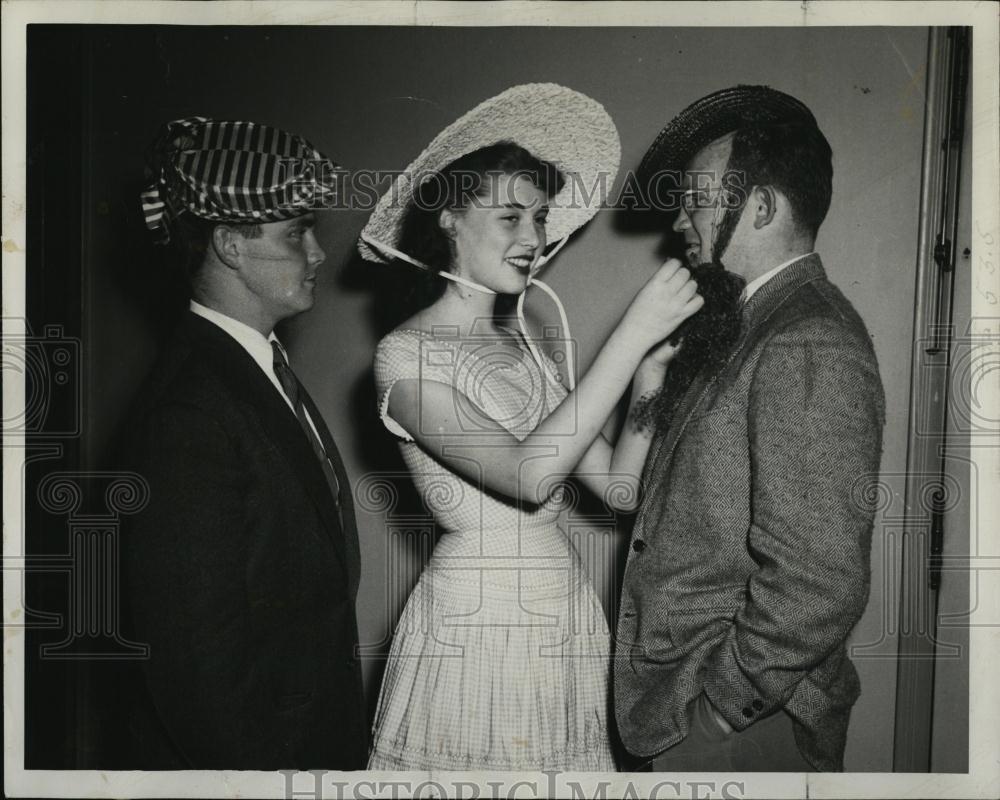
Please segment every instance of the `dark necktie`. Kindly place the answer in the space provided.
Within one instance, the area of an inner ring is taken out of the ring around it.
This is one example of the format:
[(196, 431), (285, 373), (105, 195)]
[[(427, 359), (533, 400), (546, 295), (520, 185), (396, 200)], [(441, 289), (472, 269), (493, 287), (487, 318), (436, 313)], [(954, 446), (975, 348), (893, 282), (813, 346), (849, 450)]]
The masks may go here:
[(308, 419), (302, 397), (303, 392), (294, 373), (288, 364), (282, 349), (277, 341), (271, 340), (273, 355), (273, 369), (286, 395), (291, 402), (296, 416), (320, 463), (338, 508), (341, 501), (341, 486), (329, 454)]
[(293, 407), (297, 418), (303, 431), (319, 460), (338, 512), (345, 551), (350, 595), (352, 599), (356, 594), (360, 578), (360, 550), (350, 482), (344, 465), (332, 436), (326, 426), (318, 409), (303, 386), (299, 382), (288, 364), (283, 351), (277, 341), (272, 341), (273, 361), (274, 372)]

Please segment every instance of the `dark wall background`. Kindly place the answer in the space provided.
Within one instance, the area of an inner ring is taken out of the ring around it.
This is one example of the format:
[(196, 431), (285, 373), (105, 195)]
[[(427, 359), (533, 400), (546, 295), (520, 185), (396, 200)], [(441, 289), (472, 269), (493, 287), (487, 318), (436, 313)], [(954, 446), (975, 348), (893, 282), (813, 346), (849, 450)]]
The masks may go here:
[[(29, 39), (29, 146), (36, 250), (29, 267), (35, 322), (63, 322), (79, 331), (83, 352), (83, 431), (72, 457), (86, 470), (102, 467), (116, 427), (185, 298), (146, 237), (138, 203), (145, 149), (162, 122), (189, 115), (258, 120), (299, 132), (334, 159), (351, 168), (402, 169), (440, 129), (480, 101), (518, 82), (553, 81), (581, 90), (604, 104), (621, 130), (624, 168), (634, 167), (661, 126), (682, 107), (710, 91), (738, 83), (765, 83), (793, 94), (811, 106), (835, 153), (834, 201), (818, 245), (830, 275), (857, 307), (870, 328), (881, 366), (891, 416), (885, 438), (884, 470), (901, 472), (905, 459), (927, 29), (711, 29), (163, 27), (31, 27)], [(401, 469), (394, 444), (376, 420), (369, 365), (379, 334), (379, 267), (359, 261), (353, 246), (367, 214), (341, 209), (321, 215), (319, 236), (327, 253), (315, 308), (281, 330), (297, 370), (322, 409), (357, 483), (374, 473)], [(545, 275), (565, 301), (584, 366), (589, 362), (633, 295), (658, 264), (662, 234), (629, 232), (607, 212), (574, 237)], [(847, 756), (848, 770), (891, 770), (895, 686), (894, 639), (887, 623), (898, 559), (882, 552), (876, 527), (872, 601), (853, 638), (872, 656), (857, 659), (864, 693), (853, 717)], [(370, 699), (375, 697), (391, 624), (426, 555), (427, 540), (393, 527), (394, 510), (373, 501), (360, 514), (364, 568), (359, 613)], [(104, 708), (90, 689), (114, 673), (105, 665), (36, 665), (27, 702), (35, 713), (27, 756), (39, 766), (88, 766)], [(614, 617), (616, 558), (622, 539), (613, 520), (583, 530), (594, 580)], [(527, 307), (536, 320), (555, 319), (547, 300), (532, 295)], [(35, 585), (39, 604), (58, 602), (60, 588)], [(33, 537), (58, 536), (58, 525), (37, 521)]]

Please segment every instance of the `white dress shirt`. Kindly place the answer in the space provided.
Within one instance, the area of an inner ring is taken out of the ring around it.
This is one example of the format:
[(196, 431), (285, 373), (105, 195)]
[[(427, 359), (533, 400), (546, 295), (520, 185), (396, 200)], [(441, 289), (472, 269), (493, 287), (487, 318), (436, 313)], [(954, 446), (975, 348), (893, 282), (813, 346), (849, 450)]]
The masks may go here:
[[(273, 368), (274, 356), (271, 343), (276, 341), (287, 359), (287, 354), (272, 330), (268, 337), (264, 337), (260, 332), (242, 322), (203, 305), (191, 299), (190, 310), (197, 315), (213, 323), (232, 337), (251, 357), (267, 377), (294, 414), (295, 410), (290, 399), (285, 393)], [(303, 408), (306, 418), (318, 441), (323, 442), (307, 409)]]
[(796, 256), (752, 280), (746, 286), (743, 293), (743, 302), (748, 301), (752, 295), (771, 279), (784, 269), (801, 259), (807, 256), (815, 254), (815, 251), (797, 256)]

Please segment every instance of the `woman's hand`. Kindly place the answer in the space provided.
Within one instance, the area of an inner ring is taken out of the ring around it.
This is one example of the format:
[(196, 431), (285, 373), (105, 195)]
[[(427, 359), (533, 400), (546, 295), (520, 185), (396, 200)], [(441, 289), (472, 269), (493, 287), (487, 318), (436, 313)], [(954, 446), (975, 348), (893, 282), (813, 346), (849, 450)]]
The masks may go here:
[(644, 357), (637, 368), (634, 380), (635, 386), (643, 393), (657, 390), (662, 386), (668, 366), (680, 349), (681, 343), (673, 344), (665, 340), (652, 348)]
[(680, 350), (683, 344), (683, 340), (677, 343), (672, 343), (666, 340), (664, 340), (650, 350), (643, 359), (639, 368), (659, 369), (664, 372)]
[(618, 329), (645, 352), (655, 347), (657, 360), (666, 365), (673, 353), (661, 348), (663, 340), (670, 334), (686, 319), (698, 311), (705, 302), (697, 292), (697, 284), (691, 277), (691, 272), (676, 259), (668, 259), (640, 290), (626, 311)]

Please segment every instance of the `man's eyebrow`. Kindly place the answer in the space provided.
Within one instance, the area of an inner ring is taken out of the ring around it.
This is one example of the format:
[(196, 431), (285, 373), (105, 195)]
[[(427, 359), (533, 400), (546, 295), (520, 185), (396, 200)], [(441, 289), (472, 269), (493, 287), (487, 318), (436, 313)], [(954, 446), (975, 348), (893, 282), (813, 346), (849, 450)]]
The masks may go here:
[(311, 216), (305, 216), (299, 217), (295, 220), (294, 225), (295, 227), (306, 228), (313, 228), (316, 223), (315, 217)]

